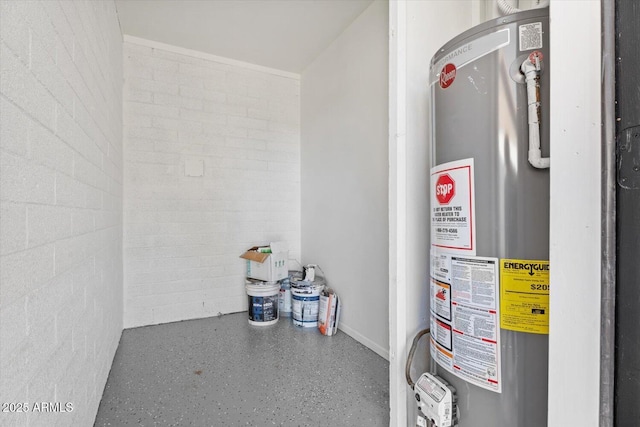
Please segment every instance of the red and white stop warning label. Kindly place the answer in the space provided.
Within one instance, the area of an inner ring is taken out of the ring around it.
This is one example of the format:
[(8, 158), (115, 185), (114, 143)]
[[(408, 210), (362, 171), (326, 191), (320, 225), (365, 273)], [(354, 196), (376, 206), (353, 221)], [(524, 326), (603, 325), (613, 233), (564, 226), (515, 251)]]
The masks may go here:
[(471, 158), (438, 165), (431, 170), (431, 241), (432, 245), (447, 252), (463, 253), (475, 256), (475, 206), (473, 159)]
[(448, 173), (439, 176), (436, 182), (436, 198), (439, 203), (445, 205), (449, 203), (455, 194), (455, 182)]

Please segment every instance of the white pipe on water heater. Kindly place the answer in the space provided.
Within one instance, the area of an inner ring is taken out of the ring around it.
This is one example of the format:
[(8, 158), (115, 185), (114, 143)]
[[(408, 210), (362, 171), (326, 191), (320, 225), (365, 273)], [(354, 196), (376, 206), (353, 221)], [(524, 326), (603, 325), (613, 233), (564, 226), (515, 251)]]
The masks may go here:
[(521, 64), (521, 70), (525, 75), (527, 91), (528, 113), (529, 139), (528, 160), (530, 164), (536, 168), (542, 169), (550, 167), (550, 157), (543, 158), (541, 154), (539, 109), (540, 108), (539, 89), (539, 79), (541, 67), (542, 54), (538, 52), (534, 52)]
[[(503, 16), (512, 14), (520, 12), (526, 9), (519, 8), (513, 5), (507, 0), (496, 0), (497, 5), (500, 12)], [(537, 4), (532, 8), (541, 8), (545, 7), (549, 5), (549, 0), (538, 0)]]

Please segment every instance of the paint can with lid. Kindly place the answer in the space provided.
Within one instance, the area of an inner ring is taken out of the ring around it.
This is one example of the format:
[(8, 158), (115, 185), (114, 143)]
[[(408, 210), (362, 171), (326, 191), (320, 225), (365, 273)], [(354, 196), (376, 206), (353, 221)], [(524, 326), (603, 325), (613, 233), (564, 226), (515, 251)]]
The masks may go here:
[(312, 282), (303, 280), (291, 282), (292, 306), (292, 315), (294, 325), (302, 327), (318, 327), (318, 318), (320, 294), (324, 288), (325, 282), (323, 278), (316, 277), (316, 280)]
[(266, 282), (250, 279), (246, 279), (245, 286), (248, 298), (248, 306), (249, 324), (257, 326), (265, 326), (274, 324), (278, 321), (279, 315), (279, 294), (280, 286), (278, 282)]

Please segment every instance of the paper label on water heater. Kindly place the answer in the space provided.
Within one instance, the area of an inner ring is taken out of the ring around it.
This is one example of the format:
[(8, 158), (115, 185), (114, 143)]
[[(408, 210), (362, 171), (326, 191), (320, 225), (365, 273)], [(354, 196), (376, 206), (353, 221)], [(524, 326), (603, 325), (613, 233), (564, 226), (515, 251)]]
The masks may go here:
[(501, 305), (501, 328), (522, 332), (541, 334), (549, 334), (549, 294), (550, 290), (549, 277), (549, 261), (539, 260), (500, 259)]
[(476, 255), (475, 236), (475, 202), (474, 179), (474, 158), (461, 160), (442, 164), (431, 169), (431, 241), (432, 247), (440, 248), (448, 252), (454, 252), (469, 255)]
[(524, 51), (534, 49), (543, 49), (543, 35), (542, 22), (533, 22), (535, 23), (530, 23), (519, 26), (519, 50)]
[[(501, 393), (501, 370), (499, 298), (499, 264), (497, 258), (470, 256), (443, 253), (437, 250), (432, 250), (432, 265), (436, 259), (440, 269), (448, 271), (448, 275), (431, 276), (431, 357), (443, 368), (466, 381), (495, 392)], [(448, 277), (448, 282), (444, 281), (443, 277)]]

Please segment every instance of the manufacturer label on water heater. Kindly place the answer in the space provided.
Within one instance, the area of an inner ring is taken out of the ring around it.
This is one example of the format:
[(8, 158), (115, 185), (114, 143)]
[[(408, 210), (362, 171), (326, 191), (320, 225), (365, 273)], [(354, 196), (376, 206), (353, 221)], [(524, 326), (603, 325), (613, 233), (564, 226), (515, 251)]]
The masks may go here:
[(460, 378), (489, 390), (500, 393), (502, 387), (501, 383), (499, 293), (499, 267), (498, 258), (476, 257), (474, 159), (470, 158), (439, 165), (431, 169), (431, 269), (430, 273), (431, 357), (442, 367)]
[(502, 386), (501, 377), (498, 275), (498, 259), (485, 257), (448, 255), (432, 247), (430, 293), (431, 301), (431, 357), (444, 369), (465, 380), (486, 389), (500, 393)]
[(475, 239), (475, 203), (473, 158), (438, 165), (431, 169), (431, 227), (432, 245), (445, 249), (449, 252), (462, 253), (472, 255), (476, 254)]
[(455, 79), (457, 70), (454, 64), (448, 63), (443, 68), (440, 73), (440, 87), (444, 89), (448, 88), (452, 84)]
[(535, 22), (533, 23), (525, 24), (519, 26), (519, 50), (522, 51), (534, 49), (543, 49), (543, 37), (542, 22)]

